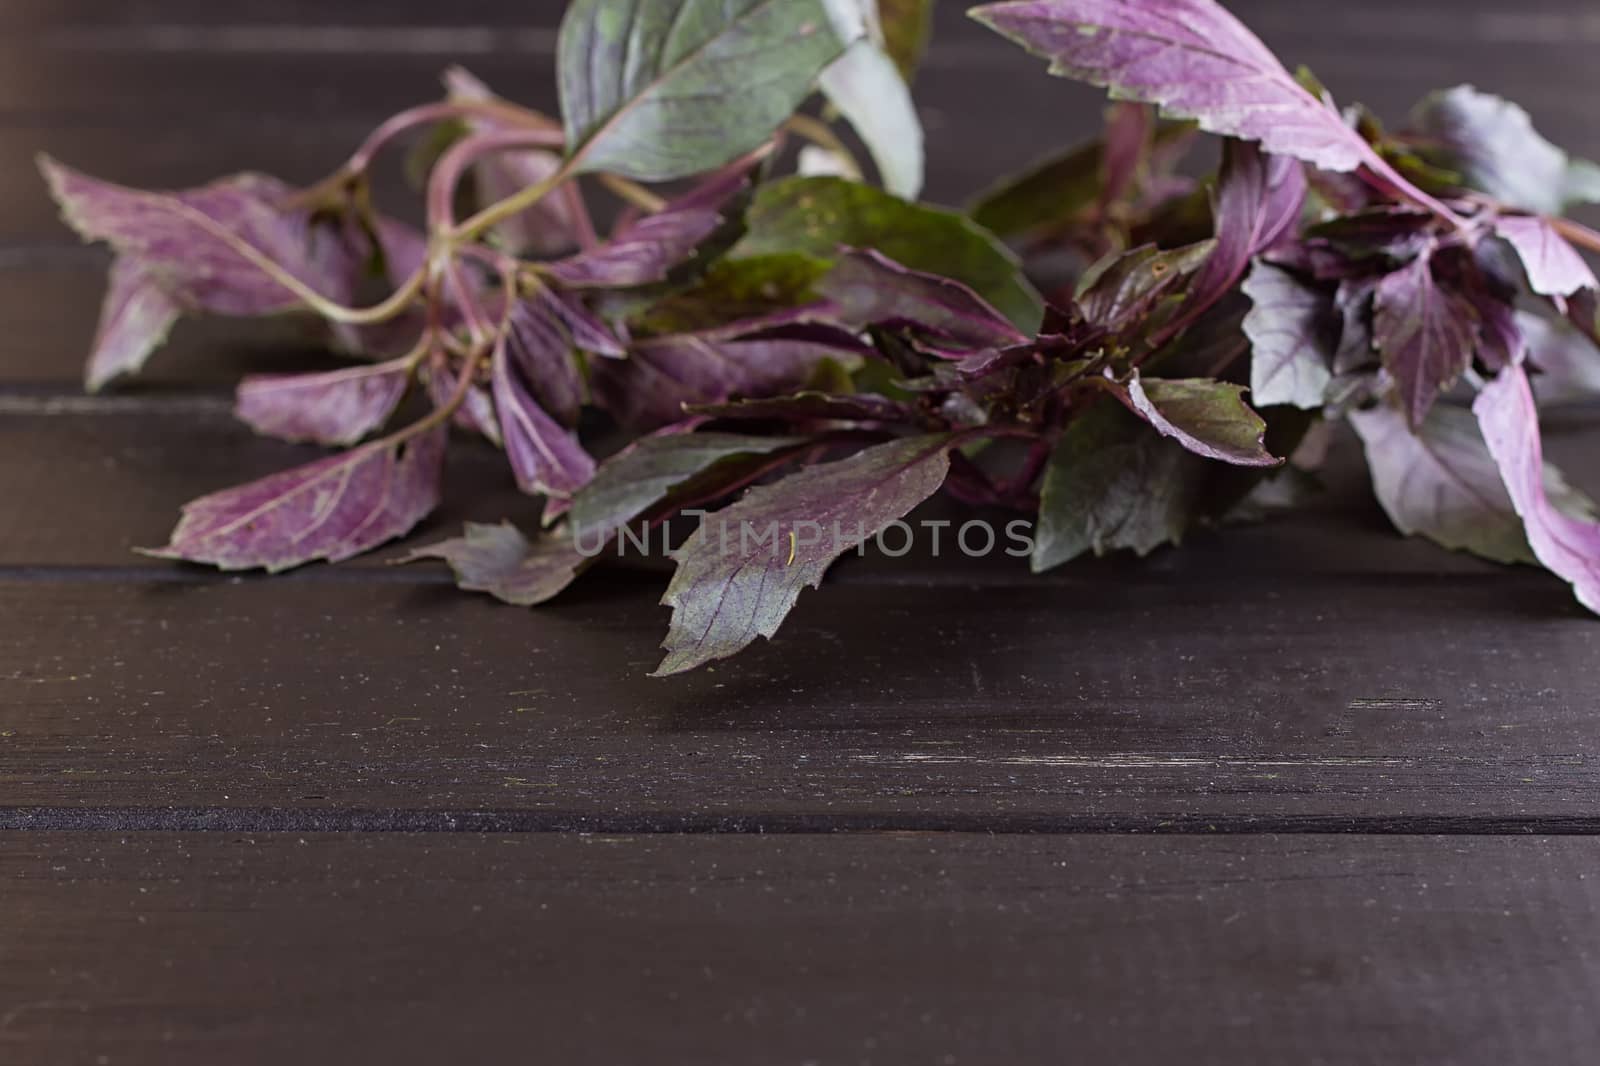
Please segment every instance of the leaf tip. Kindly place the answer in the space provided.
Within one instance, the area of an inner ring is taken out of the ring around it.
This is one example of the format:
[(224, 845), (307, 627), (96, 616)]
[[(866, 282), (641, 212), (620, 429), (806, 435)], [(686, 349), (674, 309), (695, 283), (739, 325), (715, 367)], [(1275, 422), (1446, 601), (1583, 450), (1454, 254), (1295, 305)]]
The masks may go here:
[(47, 152), (41, 151), (34, 156), (35, 164), (48, 189), (50, 196), (60, 210), (63, 220), (75, 230), (79, 229), (75, 216), (75, 198), (66, 187), (75, 179), (82, 179), (84, 175), (63, 164)]
[(996, 24), (996, 16), (1001, 8), (1009, 6), (1005, 3), (985, 3), (969, 7), (966, 12), (967, 17), (996, 32), (1002, 32)]
[(34, 163), (44, 176), (48, 177), (59, 168), (60, 164), (48, 152), (41, 150), (34, 153)]

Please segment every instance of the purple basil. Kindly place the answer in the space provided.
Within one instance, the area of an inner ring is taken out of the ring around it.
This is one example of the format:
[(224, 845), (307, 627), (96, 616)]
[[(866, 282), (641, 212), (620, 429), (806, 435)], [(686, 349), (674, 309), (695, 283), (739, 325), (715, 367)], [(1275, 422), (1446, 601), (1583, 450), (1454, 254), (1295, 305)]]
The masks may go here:
[(343, 241), (331, 228), (314, 226), (308, 211), (287, 206), (294, 190), (273, 178), (247, 173), (184, 192), (146, 192), (95, 180), (45, 157), (40, 164), (67, 222), (85, 239), (109, 242), (118, 255), (112, 286), (103, 310), (99, 341), (89, 363), (88, 380), (91, 389), (138, 369), (163, 338), (177, 316), (176, 310), (238, 316), (268, 315), (301, 308), (304, 301), (261, 268), (251, 254), (272, 262), (319, 295), (344, 302), (349, 300), (354, 279)]
[(1452, 212), (1398, 174), (1333, 109), (1304, 89), (1255, 35), (1214, 0), (1015, 0), (976, 8), (973, 16), (1051, 62), (1051, 72), (1114, 90), (1120, 97), (1158, 104), (1168, 116), (1194, 119), (1207, 131), (1258, 143), (1271, 154), (1293, 157), (1332, 172), (1365, 171), (1390, 192), (1451, 218)]
[(536, 399), (522, 369), (513, 358), (511, 342), (508, 338), (496, 347), (492, 362), (492, 392), (502, 440), (519, 487), (528, 494), (566, 497), (583, 487), (594, 474), (595, 464), (574, 433), (543, 408)]
[[(46, 159), (41, 168), (70, 226), (116, 253), (87, 375), (91, 388), (138, 370), (182, 316), (314, 313), (337, 351), (365, 361), (310, 374), (249, 376), (237, 387), (238, 416), (260, 434), (350, 450), (190, 503), (161, 556), (231, 569), (278, 569), (353, 556), (406, 534), (438, 504), (446, 443), (462, 428), (502, 449), (519, 488), (542, 499), (542, 531), (481, 524), (409, 556), (447, 562), (460, 585), (523, 607), (550, 601), (609, 549), (693, 511), (706, 517), (676, 553), (662, 675), (701, 666), (775, 634), (798, 598), (831, 564), (941, 490), (960, 502), (1034, 520), (1031, 566), (1040, 572), (1085, 555), (1179, 545), (1191, 529), (1304, 497), (1334, 420), (1349, 420), (1363, 443), (1376, 497), (1399, 530), (1502, 562), (1542, 562), (1600, 613), (1600, 511), (1544, 461), (1535, 395), (1551, 403), (1600, 395), (1600, 283), (1584, 253), (1600, 251), (1600, 234), (1562, 212), (1600, 197), (1600, 171), (1547, 142), (1519, 107), (1466, 87), (1428, 97), (1398, 133), (1358, 104), (1342, 112), (1308, 73), (1296, 76), (1216, 0), (1011, 0), (978, 8), (977, 18), (1114, 98), (1102, 137), (997, 183), (967, 215), (900, 199), (919, 184), (920, 128), (886, 48), (908, 12), (884, 8), (881, 41), (851, 0), (743, 0), (705, 3), (575, 0), (556, 48), (562, 115), (549, 117), (497, 96), (460, 68), (446, 74), (449, 97), (389, 118), (328, 176), (302, 189), (251, 173), (180, 192), (144, 192), (94, 180)], [(834, 147), (839, 173), (859, 176), (820, 118), (793, 112), (818, 87), (866, 140), (885, 180), (785, 177), (797, 136)], [(428, 165), (420, 215), (402, 221), (372, 207), (373, 163), (405, 136), (422, 141), (411, 160)], [(1198, 128), (1224, 136), (1213, 177), (1183, 158)], [(598, 195), (627, 205), (606, 235), (590, 214)]]
[[(694, 536), (675, 554), (680, 566), (662, 601), (675, 610), (657, 676), (672, 675), (738, 652), (762, 635), (771, 638), (806, 586), (815, 587), (834, 560), (911, 511), (940, 488), (949, 470), (950, 438), (920, 436), (878, 445), (840, 462), (811, 467), (774, 484), (758, 488), (732, 507), (706, 516)], [(742, 533), (750, 528), (771, 532), (758, 543)]]
[(246, 377), (237, 390), (236, 414), (261, 434), (287, 440), (336, 445), (351, 445), (383, 427), (401, 402), (412, 376), (412, 367), (406, 359), (324, 373)]
[(956, 281), (908, 269), (873, 250), (846, 250), (840, 256), (836, 266), (818, 287), (822, 295), (830, 299), (844, 321), (859, 326), (907, 327), (928, 334), (941, 341), (968, 350), (1011, 346), (1029, 339), (970, 288)]
[(574, 581), (591, 560), (576, 548), (569, 537), (551, 534), (530, 540), (509, 523), (490, 525), (468, 523), (462, 537), (450, 539), (412, 552), (402, 561), (407, 563), (431, 559), (444, 560), (455, 572), (458, 585), (464, 590), (488, 593), (511, 605), (528, 607), (540, 605), (554, 598)]
[(1572, 585), (1579, 600), (1592, 611), (1600, 612), (1600, 525), (1590, 516), (1579, 517), (1558, 508), (1549, 498), (1537, 412), (1527, 377), (1520, 367), (1510, 367), (1484, 388), (1473, 407), (1489, 449), (1499, 466), (1505, 486), (1525, 526), (1529, 542), (1540, 563)]
[(854, 355), (829, 344), (780, 338), (725, 339), (707, 335), (681, 335), (636, 342), (627, 360), (595, 366), (594, 388), (598, 402), (624, 423), (641, 430), (650, 430), (682, 420), (686, 407), (719, 403), (738, 398), (758, 398), (784, 394), (804, 387), (827, 360), (854, 359)]
[(1135, 373), (1125, 385), (1125, 397), (1131, 409), (1161, 434), (1176, 441), (1187, 450), (1202, 457), (1240, 466), (1275, 467), (1282, 462), (1265, 449), (1266, 422), (1243, 401), (1244, 387), (1210, 380), (1177, 380), (1145, 379)]
[(155, 556), (209, 564), (224, 570), (264, 569), (274, 573), (318, 560), (338, 562), (358, 555), (406, 534), (438, 505), (446, 433), (441, 428), (414, 435), (381, 441), (289, 471), (202, 498), (185, 505), (182, 518), (166, 547), (147, 553)]
[(647, 285), (665, 280), (673, 269), (685, 261), (722, 226), (727, 204), (749, 188), (747, 174), (752, 162), (741, 161), (715, 174), (659, 212), (627, 224), (602, 247), (550, 264), (545, 268), (556, 281), (574, 288), (625, 288)]
[(1217, 244), (1191, 285), (1189, 315), (1194, 316), (1215, 304), (1245, 276), (1252, 258), (1276, 245), (1299, 221), (1308, 189), (1303, 167), (1295, 159), (1265, 155), (1258, 147), (1244, 142), (1231, 141), (1226, 145), (1224, 162), (1213, 204), (1214, 227)]
[[(568, 199), (559, 196), (550, 197), (496, 227), (495, 234), (501, 244), (514, 252), (548, 255), (566, 251), (578, 243), (581, 224)], [(561, 155), (541, 148), (497, 153), (482, 159), (474, 169), (478, 198), (485, 203), (493, 203), (554, 176), (562, 165)], [(496, 100), (495, 94), (481, 81), (461, 67), (452, 67), (444, 73), (445, 84), (453, 100), (477, 102)], [(466, 121), (471, 132), (502, 132), (511, 128), (508, 123), (479, 116)]]
[(1433, 256), (1426, 253), (1383, 279), (1375, 292), (1374, 337), (1386, 368), (1395, 380), (1406, 411), (1413, 427), (1420, 426), (1442, 391), (1458, 381), (1471, 362), (1475, 348), (1477, 316), (1470, 304), (1440, 283), (1433, 270)]
[(1494, 230), (1513, 247), (1525, 268), (1530, 286), (1535, 293), (1547, 296), (1566, 297), (1585, 289), (1600, 289), (1593, 271), (1580, 254), (1560, 236), (1549, 220), (1539, 217), (1516, 216), (1499, 219)]

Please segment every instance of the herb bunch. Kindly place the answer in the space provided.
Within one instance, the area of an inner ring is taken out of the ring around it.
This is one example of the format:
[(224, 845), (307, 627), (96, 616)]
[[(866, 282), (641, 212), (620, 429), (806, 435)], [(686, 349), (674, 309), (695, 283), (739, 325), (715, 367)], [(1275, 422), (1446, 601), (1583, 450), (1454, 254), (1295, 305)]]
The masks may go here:
[[(1286, 484), (1314, 462), (1322, 423), (1347, 418), (1362, 439), (1378, 496), (1399, 529), (1503, 562), (1541, 562), (1600, 612), (1600, 528), (1595, 507), (1543, 461), (1537, 405), (1600, 392), (1600, 284), (1579, 250), (1600, 250), (1600, 236), (1563, 214), (1573, 203), (1600, 202), (1600, 171), (1547, 143), (1520, 107), (1465, 87), (1428, 97), (1395, 132), (1360, 107), (1342, 111), (1308, 73), (1293, 75), (1215, 0), (1016, 0), (975, 8), (973, 17), (1050, 62), (1053, 71), (1112, 91), (1104, 136), (999, 184), (963, 213), (919, 204), (923, 143), (910, 90), (933, 0), (572, 0), (560, 31), (560, 120), (502, 100), (462, 70), (447, 73), (448, 98), (395, 115), (325, 180), (303, 189), (253, 173), (170, 194), (126, 189), (41, 161), (69, 225), (117, 252), (87, 378), (91, 389), (137, 371), (183, 315), (314, 315), (351, 365), (324, 373), (248, 377), (238, 386), (237, 415), (263, 435), (347, 449), (320, 461), (191, 502), (161, 556), (237, 571), (351, 558), (409, 533), (439, 502), (444, 453), (455, 435), (502, 449), (521, 490), (543, 500), (541, 530), (479, 525), (409, 557), (446, 560), (463, 586), (524, 606), (553, 599), (618, 540), (692, 509), (714, 509), (676, 553), (662, 675), (690, 669), (773, 635), (805, 586), (816, 586), (831, 564), (938, 493), (1035, 517), (1034, 570), (1117, 549), (1147, 553)], [(378, 212), (368, 194), (373, 163), (404, 136), (424, 169), (424, 229)], [(1221, 165), (1202, 181), (1181, 165), (1201, 133), (1222, 138)], [(616, 223), (600, 233), (591, 214), (597, 194), (621, 205)], [(873, 162), (859, 163), (836, 128), (847, 122)], [(621, 449), (597, 462), (595, 421)]]

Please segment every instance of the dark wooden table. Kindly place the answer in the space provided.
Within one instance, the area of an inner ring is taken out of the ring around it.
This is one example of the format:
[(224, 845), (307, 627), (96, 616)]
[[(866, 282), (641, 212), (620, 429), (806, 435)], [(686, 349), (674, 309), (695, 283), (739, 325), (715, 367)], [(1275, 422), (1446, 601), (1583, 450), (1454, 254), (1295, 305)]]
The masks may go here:
[[(1600, 626), (1540, 572), (1495, 568), (1394, 537), (1354, 472), (1308, 515), (1200, 538), (1185, 552), (1079, 566), (1040, 580), (1010, 568), (855, 562), (803, 602), (776, 644), (683, 679), (647, 681), (664, 621), (657, 579), (631, 572), (598, 577), (550, 609), (523, 613), (455, 592), (438, 573), (364, 563), (266, 580), (219, 577), (143, 560), (128, 549), (160, 542), (182, 501), (309, 454), (255, 438), (229, 417), (227, 384), (244, 370), (313, 365), (317, 355), (280, 327), (186, 324), (144, 385), (89, 400), (76, 391), (106, 262), (59, 227), (31, 167), (35, 150), (128, 183), (178, 187), (244, 167), (313, 179), (386, 113), (432, 94), (438, 68), (459, 59), (508, 94), (550, 106), (555, 1), (5, 0), (0, 16), (0, 1063), (876, 1063), (1590, 1063), (1600, 1035)], [(1557, 141), (1600, 157), (1592, 0), (1247, 1), (1234, 6), (1289, 58), (1396, 117), (1425, 89), (1467, 80), (1523, 100)], [(1090, 126), (1099, 105), (963, 22), (952, 2), (924, 84), (936, 197), (952, 200)], [(532, 517), (491, 455), (455, 460), (447, 508), (422, 534), (440, 536), (463, 518)], [(1595, 411), (1558, 420), (1553, 448), (1590, 491), (1600, 491)]]

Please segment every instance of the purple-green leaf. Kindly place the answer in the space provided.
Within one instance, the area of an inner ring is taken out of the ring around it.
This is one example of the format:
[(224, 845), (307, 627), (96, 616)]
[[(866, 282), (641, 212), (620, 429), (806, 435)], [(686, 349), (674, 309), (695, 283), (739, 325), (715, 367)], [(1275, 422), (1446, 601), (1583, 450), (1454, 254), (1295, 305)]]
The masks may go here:
[(1413, 113), (1412, 123), (1419, 151), (1434, 164), (1459, 173), (1469, 185), (1511, 207), (1547, 214), (1561, 214), (1570, 204), (1600, 202), (1600, 167), (1573, 159), (1538, 133), (1527, 111), (1513, 103), (1466, 85), (1425, 97)]
[(1558, 506), (1549, 495), (1536, 407), (1527, 377), (1522, 367), (1509, 367), (1483, 389), (1473, 407), (1489, 450), (1497, 463), (1507, 491), (1524, 524), (1534, 554), (1544, 566), (1571, 584), (1580, 602), (1590, 610), (1600, 614), (1600, 526), (1589, 512), (1580, 516)]
[(739, 320), (759, 317), (818, 302), (815, 285), (832, 268), (830, 262), (803, 255), (780, 254), (742, 259), (717, 259), (691, 287), (670, 293), (643, 311), (631, 316), (628, 323), (640, 333), (658, 335), (714, 329)]
[(1196, 468), (1205, 465), (1178, 444), (1163, 437), (1119, 405), (1104, 401), (1074, 420), (1053, 451), (1043, 477), (1032, 569), (1039, 574), (1091, 552), (1100, 556), (1116, 550), (1132, 550), (1142, 557), (1164, 545), (1181, 541), (1191, 519), (1199, 486)]
[(575, 497), (568, 521), (578, 544), (586, 550), (603, 546), (622, 526), (645, 515), (673, 496), (712, 494), (748, 476), (753, 466), (771, 466), (774, 457), (806, 443), (804, 438), (707, 432), (669, 433), (644, 436), (602, 464), (592, 481)]
[(1533, 562), (1521, 523), (1504, 488), (1496, 465), (1471, 414), (1457, 407), (1435, 406), (1421, 426), (1413, 432), (1404, 413), (1394, 406), (1383, 404), (1364, 411), (1352, 411), (1349, 419), (1362, 440), (1377, 499), (1397, 529), (1407, 535), (1421, 535), (1450, 550), (1462, 550), (1502, 563)]
[[(546, 197), (522, 213), (494, 227), (497, 241), (512, 253), (548, 256), (570, 249), (578, 242), (579, 223), (569, 199), (559, 194)], [(562, 156), (550, 151), (535, 149), (490, 154), (473, 165), (478, 201), (490, 205), (553, 177), (561, 169)], [(469, 102), (495, 101), (496, 96), (483, 82), (459, 66), (447, 69), (443, 78), (451, 100)], [(512, 128), (509, 123), (479, 116), (466, 119), (467, 127), (474, 132), (497, 132)]]
[(722, 227), (724, 206), (748, 189), (748, 163), (740, 163), (719, 172), (661, 210), (624, 226), (600, 247), (546, 265), (542, 268), (559, 283), (572, 288), (624, 288), (645, 286), (666, 280), (673, 269), (692, 257), (698, 248)]
[(507, 324), (506, 348), (508, 361), (542, 410), (569, 429), (577, 424), (585, 396), (584, 382), (570, 337), (536, 298), (519, 302), (512, 308)]
[(1102, 329), (1117, 331), (1133, 326), (1159, 301), (1176, 290), (1207, 261), (1217, 242), (1206, 241), (1165, 252), (1150, 244), (1105, 258), (1080, 277), (1076, 299), (1079, 310), (1089, 323)]
[[(482, 385), (474, 384), (468, 387), (465, 400), (457, 407), (452, 416), (452, 424), (466, 431), (480, 435), (498, 447), (503, 443), (490, 391)], [(430, 401), (436, 409), (449, 407), (452, 403), (459, 384), (444, 364), (424, 363), (416, 371)]]
[(1445, 253), (1450, 282), (1462, 298), (1472, 306), (1478, 321), (1475, 357), (1491, 373), (1514, 363), (1522, 363), (1527, 353), (1527, 342), (1518, 325), (1516, 305), (1520, 289), (1515, 279), (1518, 271), (1505, 243), (1482, 241), (1474, 248), (1454, 248)]
[(120, 260), (113, 264), (99, 324), (85, 375), (87, 389), (94, 392), (119, 376), (136, 373), (165, 341), (173, 326), (184, 315), (184, 308), (158, 279), (152, 276), (143, 265), (129, 260)]
[(148, 192), (102, 182), (41, 156), (39, 164), (68, 224), (87, 240), (106, 241), (117, 253), (111, 289), (103, 308), (98, 340), (86, 374), (91, 388), (138, 369), (170, 329), (177, 312), (245, 316), (275, 314), (299, 308), (303, 302), (250, 258), (252, 254), (268, 260), (321, 296), (346, 302), (354, 281), (345, 244), (331, 228), (314, 226), (308, 212), (284, 206), (294, 190), (274, 178), (246, 173), (182, 192)]
[(698, 499), (697, 492), (712, 493), (775, 464), (770, 454), (788, 452), (805, 441), (793, 438), (674, 433), (643, 437), (602, 464), (594, 479), (573, 499), (566, 524), (531, 540), (509, 523), (492, 526), (467, 523), (464, 535), (415, 551), (401, 562), (442, 559), (454, 570), (460, 588), (487, 593), (516, 606), (536, 606), (552, 599), (602, 556), (621, 527), (686, 497)]
[(1305, 244), (1334, 253), (1339, 261), (1332, 272), (1340, 277), (1368, 268), (1373, 260), (1389, 260), (1397, 263), (1406, 262), (1426, 251), (1435, 239), (1433, 220), (1426, 214), (1410, 208), (1385, 205), (1339, 216), (1305, 229)]
[(146, 553), (153, 556), (209, 564), (224, 570), (265, 569), (275, 573), (317, 560), (343, 561), (406, 534), (437, 506), (447, 431), (441, 426), (412, 434), (392, 437), (267, 478), (192, 501), (183, 508), (183, 516), (166, 547)]
[(497, 355), (493, 361), (492, 398), (500, 436), (518, 486), (524, 493), (564, 500), (585, 485), (595, 470), (594, 460), (584, 448), (575, 433), (546, 411), (533, 396), (519, 371), (511, 367), (507, 358)]
[(559, 325), (576, 350), (608, 358), (624, 358), (626, 350), (614, 331), (587, 307), (576, 294), (542, 286), (527, 295), (526, 302), (540, 309), (540, 313)]
[(582, 351), (620, 359), (626, 352), (614, 334), (571, 295), (540, 285), (510, 308), (506, 346), (508, 359), (543, 411), (570, 428), (576, 423), (586, 394), (575, 353)]
[(1394, 379), (1405, 410), (1413, 428), (1423, 424), (1440, 393), (1454, 384), (1469, 366), (1477, 343), (1477, 315), (1471, 304), (1440, 284), (1432, 268), (1432, 255), (1424, 254), (1380, 281), (1375, 293), (1374, 340), (1389, 373)]
[(237, 388), (236, 415), (261, 434), (287, 440), (340, 446), (354, 444), (384, 426), (404, 396), (414, 370), (408, 359), (321, 373), (247, 376)]
[(816, 287), (819, 293), (832, 301), (843, 321), (855, 326), (907, 327), (926, 333), (943, 342), (968, 350), (1013, 346), (1029, 339), (988, 303), (959, 281), (908, 269), (874, 250), (842, 251), (835, 267)]
[(1237, 466), (1267, 467), (1280, 465), (1282, 461), (1265, 449), (1266, 422), (1243, 400), (1244, 386), (1207, 379), (1168, 380), (1142, 377), (1136, 370), (1124, 385), (1130, 408), (1162, 435), (1171, 438), (1193, 454)]
[(975, 18), (1051, 62), (1051, 72), (1112, 90), (1119, 98), (1158, 104), (1166, 116), (1191, 119), (1210, 132), (1258, 143), (1270, 154), (1293, 157), (1330, 172), (1366, 171), (1390, 191), (1451, 219), (1453, 213), (1395, 172), (1332, 107), (1303, 88), (1259, 39), (1215, 0), (1014, 0), (980, 7), (971, 12)]
[(1125, 101), (1107, 109), (1105, 130), (1101, 138), (1048, 157), (984, 190), (968, 207), (972, 220), (1004, 238), (1043, 238), (1068, 227), (1076, 221), (1101, 219), (1110, 206), (1129, 197), (1157, 202), (1189, 191), (1191, 180), (1170, 174), (1170, 167), (1195, 137), (1192, 124), (1175, 122), (1156, 122), (1152, 107)]
[(856, 361), (855, 354), (833, 345), (804, 339), (727, 337), (712, 333), (670, 336), (637, 342), (626, 360), (596, 364), (592, 384), (596, 400), (626, 425), (649, 430), (681, 420), (686, 406), (721, 403), (736, 398), (757, 398), (788, 393), (806, 386), (828, 360)]
[(1512, 246), (1525, 269), (1530, 286), (1534, 292), (1544, 296), (1567, 297), (1583, 289), (1600, 290), (1600, 283), (1582, 255), (1559, 234), (1547, 218), (1527, 216), (1507, 216), (1496, 221), (1495, 232)]
[(968, 286), (1025, 333), (1036, 330), (1042, 318), (1042, 299), (1025, 277), (1015, 256), (993, 236), (961, 214), (901, 200), (872, 186), (834, 178), (789, 178), (764, 184), (755, 193), (747, 217), (748, 231), (729, 254), (735, 258), (781, 254), (802, 254), (832, 260), (841, 247), (870, 248), (909, 269), (951, 278)]
[(1225, 147), (1223, 166), (1213, 198), (1213, 214), (1216, 245), (1192, 284), (1186, 315), (1192, 318), (1217, 303), (1245, 274), (1253, 257), (1272, 247), (1298, 224), (1308, 189), (1303, 166), (1295, 159), (1266, 155), (1255, 144), (1230, 140)]
[(1254, 304), (1242, 326), (1252, 345), (1251, 394), (1255, 402), (1263, 406), (1290, 405), (1305, 409), (1321, 409), (1331, 380), (1330, 365), (1338, 335), (1338, 323), (1327, 295), (1289, 271), (1258, 259), (1242, 289)]
[(559, 82), (571, 164), (579, 172), (607, 171), (644, 181), (671, 181), (706, 171), (758, 146), (802, 103), (822, 69), (839, 56), (855, 37), (823, 0), (573, 0), (562, 22), (558, 48)]
[(512, 347), (508, 336), (496, 347), (491, 366), (492, 393), (501, 436), (519, 488), (530, 495), (569, 497), (590, 480), (596, 470), (594, 461), (573, 433), (542, 408), (533, 395), (520, 367), (516, 365), (511, 353)]
[(1563, 320), (1553, 320), (1527, 312), (1517, 312), (1516, 323), (1527, 344), (1530, 362), (1540, 373), (1534, 380), (1535, 392), (1541, 404), (1555, 404), (1592, 400), (1600, 396), (1600, 349), (1593, 338)]
[(678, 568), (662, 602), (674, 610), (657, 677), (675, 674), (736, 653), (761, 636), (772, 638), (806, 586), (816, 587), (835, 559), (872, 538), (938, 491), (949, 472), (950, 436), (905, 438), (866, 449), (842, 461), (811, 467), (773, 484), (754, 489), (740, 502), (708, 516), (677, 554)]
[(440, 558), (453, 569), (459, 587), (468, 591), (484, 592), (514, 606), (535, 606), (549, 601), (567, 588), (594, 559), (582, 552), (565, 532), (550, 532), (531, 541), (509, 522), (496, 525), (466, 523), (464, 535), (419, 549), (403, 558), (401, 564)]

